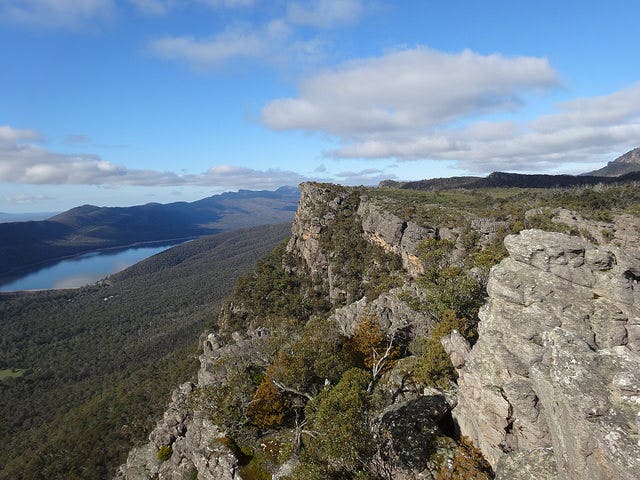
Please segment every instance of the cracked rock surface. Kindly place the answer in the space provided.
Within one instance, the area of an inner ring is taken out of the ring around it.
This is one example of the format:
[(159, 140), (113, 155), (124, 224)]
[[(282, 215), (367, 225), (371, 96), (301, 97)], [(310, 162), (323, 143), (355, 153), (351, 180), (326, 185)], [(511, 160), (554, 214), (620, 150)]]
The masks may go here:
[[(640, 479), (639, 417), (640, 410), (640, 252), (635, 246), (624, 248), (615, 245), (597, 246), (577, 237), (537, 230), (528, 230), (505, 238), (505, 244), (510, 256), (492, 270), (487, 288), (489, 299), (480, 312), (479, 339), (459, 370), (458, 404), (453, 413), (462, 434), (471, 438), (497, 471), (519, 471), (519, 477), (497, 477), (535, 479), (538, 471), (557, 472), (558, 479)], [(532, 473), (527, 477), (525, 469), (512, 466), (527, 464)], [(545, 478), (555, 478), (549, 472)]]

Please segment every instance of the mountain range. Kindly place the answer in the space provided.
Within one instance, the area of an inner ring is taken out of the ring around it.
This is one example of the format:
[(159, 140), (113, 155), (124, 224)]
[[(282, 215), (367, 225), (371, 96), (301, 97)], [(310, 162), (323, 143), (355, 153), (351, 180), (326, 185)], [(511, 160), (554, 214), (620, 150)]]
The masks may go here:
[(122, 247), (135, 244), (192, 238), (241, 228), (292, 221), (300, 192), (294, 187), (282, 187), (274, 191), (259, 191), (243, 190), (216, 195), (192, 202), (178, 202), (166, 204), (154, 203), (129, 207), (101, 207), (90, 205), (79, 206), (42, 221), (0, 223), (0, 282), (5, 282), (53, 260), (102, 249)]
[(618, 176), (633, 172), (637, 172), (640, 171), (640, 146), (622, 155), (609, 163), (603, 168), (586, 173), (583, 175), (604, 176), (609, 177), (614, 176)]
[(434, 178), (415, 181), (405, 181), (385, 180), (379, 183), (380, 187), (422, 190), (444, 190), (460, 188), (474, 189), (479, 188), (562, 188), (567, 187), (590, 186), (600, 184), (611, 184), (640, 181), (640, 146), (613, 160), (601, 169), (577, 175), (520, 174), (503, 172), (493, 172), (486, 177), (472, 176), (463, 176), (444, 178)]

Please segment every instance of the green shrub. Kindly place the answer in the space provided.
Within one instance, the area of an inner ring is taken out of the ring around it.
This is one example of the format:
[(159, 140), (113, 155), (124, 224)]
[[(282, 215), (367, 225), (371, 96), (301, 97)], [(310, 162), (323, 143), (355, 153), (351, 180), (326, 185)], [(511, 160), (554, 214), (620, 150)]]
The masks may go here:
[(168, 460), (171, 457), (172, 453), (172, 449), (170, 445), (162, 445), (158, 450), (156, 455), (158, 459), (159, 460), (163, 462)]
[(444, 315), (442, 320), (432, 330), (428, 338), (419, 337), (410, 344), (410, 349), (416, 357), (413, 367), (413, 375), (416, 381), (424, 385), (445, 389), (450, 388), (451, 383), (457, 379), (457, 374), (450, 360), (441, 343), (441, 338), (449, 334), (455, 329), (472, 341), (476, 333), (471, 323), (467, 320), (457, 317), (453, 311), (448, 311)]
[[(338, 478), (342, 475), (348, 474), (353, 475), (365, 465), (374, 453), (373, 439), (368, 425), (367, 412), (370, 397), (366, 390), (371, 377), (367, 372), (355, 368), (347, 371), (336, 386), (323, 390), (305, 409), (309, 430), (315, 433), (310, 437), (303, 453), (303, 463), (308, 465), (303, 468), (317, 472), (307, 478)], [(326, 476), (316, 476), (322, 474)]]

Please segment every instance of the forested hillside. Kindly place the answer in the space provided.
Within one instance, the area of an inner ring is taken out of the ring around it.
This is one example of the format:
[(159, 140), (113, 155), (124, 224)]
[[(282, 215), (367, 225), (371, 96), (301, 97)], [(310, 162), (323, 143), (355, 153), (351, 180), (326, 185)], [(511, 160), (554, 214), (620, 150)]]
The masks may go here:
[(0, 394), (0, 435), (4, 440), (0, 453), (0, 479), (104, 479), (123, 460), (132, 443), (143, 439), (169, 398), (169, 393), (175, 384), (192, 376), (196, 369), (196, 340), (206, 326), (213, 324), (221, 304), (232, 288), (234, 281), (289, 234), (289, 224), (253, 228), (201, 238), (163, 252), (108, 278), (99, 284), (78, 289), (0, 295)]

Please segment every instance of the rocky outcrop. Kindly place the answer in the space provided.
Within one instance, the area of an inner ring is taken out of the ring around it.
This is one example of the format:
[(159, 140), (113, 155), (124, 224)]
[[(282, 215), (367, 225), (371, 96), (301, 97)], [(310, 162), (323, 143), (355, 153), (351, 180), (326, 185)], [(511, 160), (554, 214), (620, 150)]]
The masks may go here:
[[(224, 442), (225, 435), (206, 415), (198, 411), (194, 412), (188, 405), (189, 397), (195, 386), (191, 383), (185, 383), (173, 392), (171, 402), (164, 415), (149, 436), (150, 442), (140, 447), (134, 448), (129, 454), (126, 464), (122, 465), (115, 476), (115, 480), (148, 480), (154, 478), (162, 480), (189, 480), (196, 471), (199, 479), (208, 480), (241, 480), (236, 471), (239, 462)], [(162, 462), (158, 457), (158, 450), (165, 445), (171, 447), (171, 456)]]
[[(506, 238), (505, 243), (510, 256), (492, 270), (487, 287), (489, 298), (480, 313), (479, 340), (468, 355), (463, 353), (459, 376), (458, 404), (453, 413), (462, 434), (470, 437), (493, 466), (501, 465), (499, 471), (513, 471), (523, 458), (538, 459), (529, 465), (532, 472), (557, 470), (558, 479), (632, 479), (640, 477), (640, 448), (638, 444), (640, 409), (640, 254), (636, 248), (624, 249), (614, 245), (597, 246), (577, 237), (537, 230), (529, 230)], [(535, 473), (525, 477), (521, 468), (519, 478), (535, 479)]]
[(610, 221), (601, 221), (585, 218), (578, 213), (564, 208), (545, 209), (537, 208), (526, 212), (525, 217), (528, 220), (547, 211), (551, 213), (553, 221), (565, 225), (584, 236), (594, 240), (600, 245), (609, 244), (619, 247), (632, 252), (640, 250), (640, 218), (627, 214), (615, 214)]
[(622, 155), (614, 160), (609, 162), (605, 167), (585, 174), (583, 175), (590, 175), (608, 177), (613, 177), (640, 171), (640, 146)]
[(418, 335), (427, 336), (434, 324), (434, 320), (429, 317), (426, 313), (414, 310), (407, 302), (406, 298), (419, 298), (423, 293), (415, 284), (409, 283), (401, 287), (395, 288), (371, 301), (365, 297), (344, 307), (336, 309), (330, 318), (337, 324), (344, 335), (349, 337), (353, 336), (363, 316), (370, 315), (377, 319), (383, 329), (391, 336), (402, 334), (408, 334), (412, 338)]
[(310, 275), (321, 280), (332, 301), (338, 301), (347, 294), (339, 285), (339, 278), (333, 270), (327, 257), (327, 252), (323, 251), (320, 244), (321, 236), (335, 219), (348, 196), (348, 192), (343, 189), (337, 189), (327, 185), (311, 183), (302, 183), (300, 187), (300, 199), (292, 227), (292, 235), (287, 246), (287, 251), (302, 261), (309, 271)]
[(374, 433), (379, 442), (381, 459), (387, 466), (389, 477), (398, 480), (435, 479), (441, 465), (451, 460), (456, 443), (449, 437), (451, 426), (450, 406), (442, 395), (424, 395), (414, 399), (391, 405), (381, 413), (374, 425)]
[[(190, 480), (197, 471), (197, 478), (207, 480), (242, 480), (238, 468), (238, 460), (228, 439), (226, 431), (213, 423), (210, 416), (197, 401), (198, 389), (205, 387), (215, 388), (230, 381), (240, 364), (261, 364), (259, 353), (270, 333), (264, 329), (256, 329), (244, 333), (234, 332), (227, 343), (215, 333), (203, 334), (197, 385), (190, 382), (184, 383), (172, 393), (171, 401), (163, 416), (149, 436), (149, 443), (133, 449), (129, 454), (126, 464), (121, 466), (115, 478), (119, 480)], [(158, 458), (158, 450), (164, 446), (171, 447), (171, 456), (162, 462)]]
[(380, 246), (386, 251), (401, 255), (403, 266), (411, 276), (416, 276), (423, 272), (423, 266), (419, 258), (418, 245), (423, 239), (436, 237), (438, 233), (435, 228), (423, 228), (413, 222), (404, 220), (374, 204), (365, 200), (360, 203), (357, 213), (361, 219), (365, 240)]

